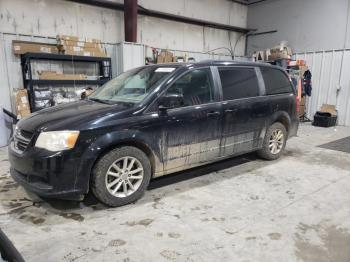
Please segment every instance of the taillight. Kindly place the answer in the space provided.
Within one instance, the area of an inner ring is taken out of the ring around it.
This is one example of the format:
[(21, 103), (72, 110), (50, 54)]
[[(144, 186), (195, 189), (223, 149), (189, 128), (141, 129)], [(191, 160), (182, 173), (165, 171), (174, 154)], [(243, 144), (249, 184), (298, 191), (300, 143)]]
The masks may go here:
[(296, 112), (299, 113), (300, 111), (300, 100), (298, 96), (296, 96)]

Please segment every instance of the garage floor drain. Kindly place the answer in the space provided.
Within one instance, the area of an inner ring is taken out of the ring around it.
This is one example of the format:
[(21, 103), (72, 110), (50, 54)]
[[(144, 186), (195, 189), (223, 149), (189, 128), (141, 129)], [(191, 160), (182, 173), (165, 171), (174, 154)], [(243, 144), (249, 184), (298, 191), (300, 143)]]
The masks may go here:
[(336, 140), (319, 146), (319, 147), (333, 150), (340, 151), (348, 153), (350, 153), (350, 136), (342, 139)]

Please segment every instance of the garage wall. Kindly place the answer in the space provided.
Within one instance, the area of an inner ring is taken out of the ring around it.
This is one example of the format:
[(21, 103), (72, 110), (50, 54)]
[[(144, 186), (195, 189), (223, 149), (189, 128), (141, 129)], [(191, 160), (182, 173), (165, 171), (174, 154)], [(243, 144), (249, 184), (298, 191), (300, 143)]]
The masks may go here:
[[(59, 34), (68, 34), (100, 39), (106, 42), (116, 43), (124, 41), (123, 12), (60, 0), (0, 0), (0, 31), (5, 32), (53, 37)], [(220, 47), (229, 47), (229, 33), (223, 30), (204, 28), (200, 26), (192, 25), (143, 16), (138, 16), (138, 42), (152, 46), (194, 51), (208, 51)], [(227, 0), (139, 0), (139, 4), (144, 7), (180, 15), (243, 27), (247, 26), (247, 7)], [(236, 51), (236, 55), (243, 55), (245, 42), (240, 33), (231, 32), (231, 41), (234, 45), (236, 40), (240, 38)], [(124, 2), (118, 0), (110, 2)]]
[(341, 49), (345, 46), (350, 48), (350, 37), (346, 35), (346, 31), (350, 31), (348, 18), (349, 8), (348, 9), (349, 0), (292, 0), (266, 0), (266, 1), (248, 6), (248, 28), (257, 28), (259, 32), (277, 30), (278, 32), (270, 34), (249, 37), (248, 46), (248, 54), (255, 50), (262, 50), (277, 45), (281, 40), (286, 40), (295, 52), (315, 51), (322, 50)]
[[(10, 97), (13, 89), (23, 87), (19, 57), (12, 54), (11, 45), (12, 40), (19, 40), (54, 43), (57, 34), (77, 35), (77, 36), (101, 39), (105, 44), (108, 53), (112, 58), (114, 76), (117, 72), (116, 44), (124, 41), (124, 35), (123, 12), (60, 0), (0, 0), (0, 105), (10, 110), (11, 106)], [(244, 55), (245, 37), (238, 33), (175, 22), (143, 16), (138, 16), (138, 42), (153, 47), (198, 52), (204, 53), (219, 47), (230, 47), (229, 36), (233, 47), (236, 43), (235, 55)], [(150, 8), (161, 11), (243, 27), (247, 26), (247, 7), (227, 0), (139, 0), (139, 4), (146, 8)], [(228, 53), (225, 49), (216, 51), (218, 53)], [(113, 1), (123, 3), (123, 0), (114, 0)]]
[(313, 88), (311, 97), (307, 97), (307, 114), (310, 119), (312, 119), (315, 112), (319, 110), (323, 103), (335, 105), (338, 111), (338, 124), (341, 125), (350, 126), (350, 50), (337, 50), (339, 51), (331, 50), (333, 51), (314, 52), (300, 53), (296, 55), (296, 58), (306, 60), (310, 70), (312, 73), (312, 84)]
[(320, 109), (321, 105), (325, 103), (336, 105), (339, 116), (338, 124), (343, 125), (350, 126), (350, 79), (349, 75), (350, 69), (350, 35), (349, 37), (350, 23), (349, 19), (350, 11), (350, 0), (295, 0), (291, 1), (287, 0), (266, 0), (266, 1), (249, 6), (248, 11), (248, 27), (253, 28), (257, 28), (259, 32), (275, 30), (279, 32), (254, 36), (250, 36), (247, 45), (247, 50), (249, 54), (256, 50), (261, 50), (272, 47), (283, 41), (288, 41), (288, 45), (297, 53), (296, 58), (306, 60), (312, 74), (313, 91), (312, 96), (307, 99), (307, 115), (311, 119), (316, 111)]

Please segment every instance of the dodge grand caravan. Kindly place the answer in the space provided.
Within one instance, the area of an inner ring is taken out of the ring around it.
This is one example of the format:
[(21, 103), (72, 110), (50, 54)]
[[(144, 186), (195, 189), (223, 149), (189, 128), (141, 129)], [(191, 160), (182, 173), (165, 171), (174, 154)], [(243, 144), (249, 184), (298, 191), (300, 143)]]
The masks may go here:
[(263, 159), (272, 160), (279, 158), (285, 147), (287, 138), (296, 135), (298, 127), (297, 106), (295, 91), (286, 73), (280, 68), (265, 64), (215, 61), (208, 61), (192, 64), (169, 64), (145, 66), (125, 72), (98, 89), (85, 100), (50, 108), (37, 112), (18, 122), (15, 133), (9, 147), (9, 155), (11, 166), (11, 175), (19, 184), (41, 196), (71, 199), (80, 199), (91, 190), (98, 199), (109, 206), (119, 206), (133, 202), (140, 198), (153, 178), (249, 152), (256, 151)]

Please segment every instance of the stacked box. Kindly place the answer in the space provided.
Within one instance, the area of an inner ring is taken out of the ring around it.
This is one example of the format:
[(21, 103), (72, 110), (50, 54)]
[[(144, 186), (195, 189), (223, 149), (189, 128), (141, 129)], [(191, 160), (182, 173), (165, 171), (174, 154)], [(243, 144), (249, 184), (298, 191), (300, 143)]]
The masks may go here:
[(40, 81), (41, 80), (86, 80), (87, 78), (87, 76), (83, 74), (65, 74), (53, 71), (41, 71), (39, 72), (38, 72)]
[(30, 115), (30, 106), (29, 104), (27, 90), (25, 89), (20, 89), (14, 92), (15, 97), (16, 109), (18, 118), (22, 119), (22, 118), (27, 116)]
[(306, 97), (304, 96), (305, 97), (301, 97), (300, 104), (299, 116), (301, 116), (305, 114), (306, 110)]
[(89, 56), (102, 57), (106, 57), (106, 53), (105, 51), (102, 47), (101, 41), (97, 39), (93, 39), (81, 38), (74, 36), (58, 35), (57, 38), (57, 45), (60, 52), (65, 54), (72, 55)]
[(167, 51), (162, 51), (159, 55), (158, 53), (157, 60), (157, 64), (164, 63), (168, 63), (173, 62), (174, 57), (172, 52)]
[(13, 53), (16, 54), (24, 54), (28, 52), (37, 53), (45, 53), (58, 54), (58, 49), (56, 45), (43, 43), (34, 42), (22, 41), (14, 40), (12, 41)]

